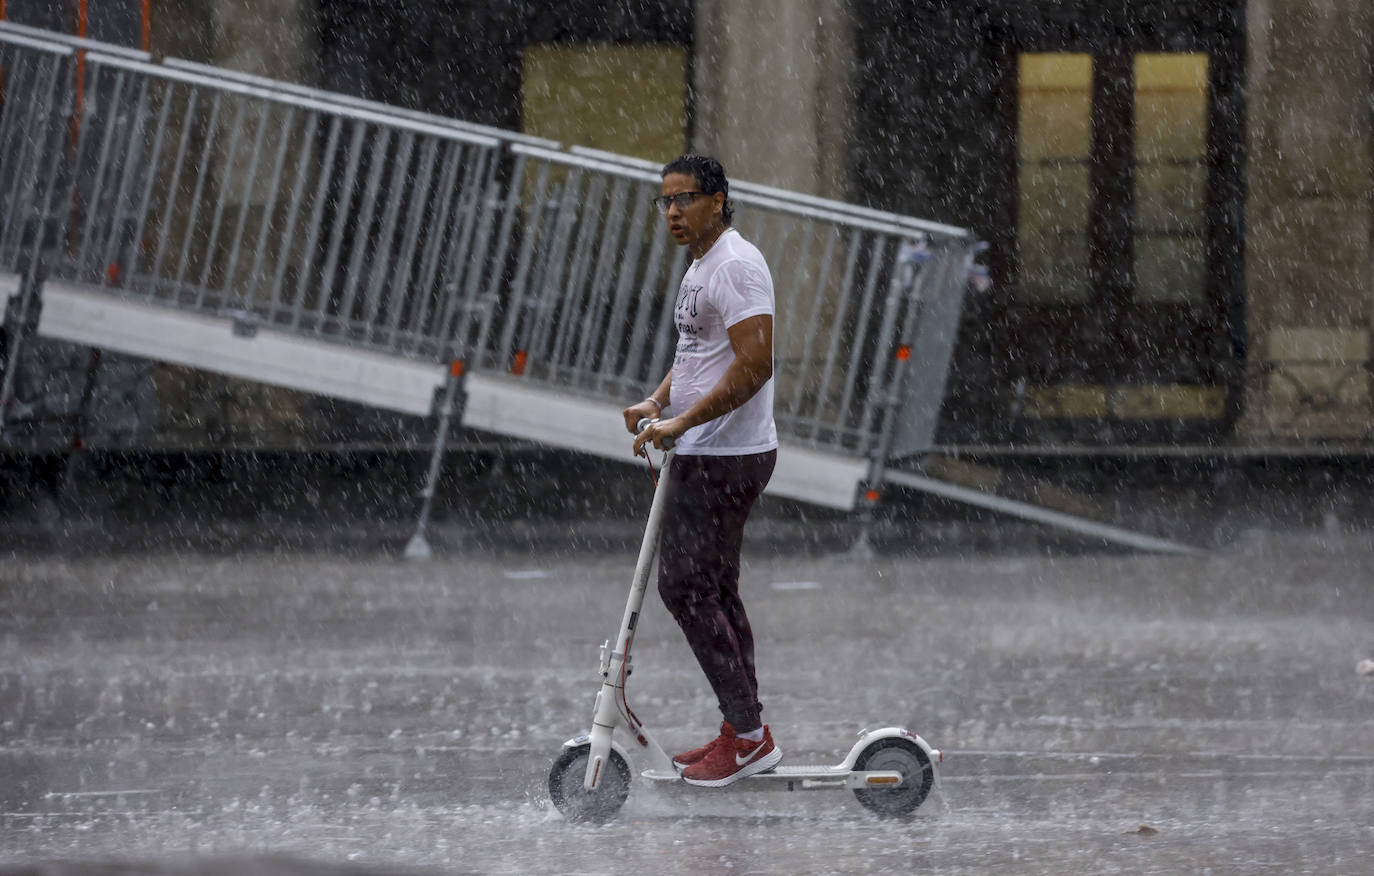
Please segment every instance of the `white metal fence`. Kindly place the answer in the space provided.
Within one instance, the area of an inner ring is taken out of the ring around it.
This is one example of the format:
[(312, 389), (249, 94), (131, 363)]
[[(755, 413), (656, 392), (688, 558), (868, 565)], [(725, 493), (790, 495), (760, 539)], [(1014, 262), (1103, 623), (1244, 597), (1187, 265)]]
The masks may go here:
[(53, 159), (64, 151), (72, 110), (75, 51), (70, 47), (42, 42), (20, 35), (0, 34), (0, 167), (0, 265), (17, 268), (35, 256), (41, 221), (53, 213), (56, 174), (62, 162)]
[(404, 355), (444, 356), (460, 305), (479, 275), (491, 218), (484, 201), (493, 191), (500, 142), (493, 138), (263, 89), (198, 73), (92, 54), (87, 57), (87, 97), (73, 156), (67, 247), (52, 255), (51, 275), (193, 310), (251, 313), (270, 326)]

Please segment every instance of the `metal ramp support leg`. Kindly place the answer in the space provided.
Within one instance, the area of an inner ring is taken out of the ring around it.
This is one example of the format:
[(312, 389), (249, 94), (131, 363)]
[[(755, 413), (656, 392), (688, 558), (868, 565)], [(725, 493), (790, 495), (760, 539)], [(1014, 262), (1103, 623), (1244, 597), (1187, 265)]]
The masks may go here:
[(904, 344), (897, 349), (893, 386), (884, 400), (883, 424), (878, 443), (871, 456), (867, 473), (860, 487), (861, 492), (858, 498), (860, 527), (858, 536), (848, 552), (856, 559), (870, 559), (874, 554), (870, 539), (870, 532), (880, 498), (892, 445), (896, 419), (901, 403), (901, 397), (895, 388), (902, 386), (910, 355), (910, 347)]
[[(889, 305), (901, 307), (899, 342), (893, 354), (890, 376), (881, 399), (877, 438), (870, 452), (868, 470), (858, 498), (860, 531), (849, 553), (860, 560), (873, 557), (870, 534), (890, 458), (900, 449), (899, 430), (904, 432), (903, 442), (912, 443), (913, 418), (902, 411), (909, 400), (915, 403), (920, 441), (928, 445), (933, 436), (934, 424), (945, 392), (945, 377), (951, 357), (964, 290), (963, 285), (971, 255), (967, 246), (950, 244), (933, 255), (924, 240), (904, 245), (891, 281)], [(913, 349), (919, 350), (918, 359), (925, 367), (926, 385), (910, 387)]]
[(90, 421), (89, 413), (103, 356), (99, 348), (92, 348), (88, 354), (84, 383), (77, 409), (70, 421), (71, 436), (68, 444), (60, 482), (57, 493), (59, 509), (64, 516), (80, 508), (79, 488), (81, 471), (86, 459), (85, 439)]
[[(16, 390), (17, 373), (21, 362), (24, 345), (32, 331), (32, 320), (33, 303), (37, 296), (37, 284), (27, 275), (19, 276), (16, 288), (0, 289), (0, 297), (4, 298), (3, 313), (0, 328), (5, 328), (7, 341), (3, 365), (3, 378), (0, 382), (0, 437), (4, 434), (8, 424), (8, 417)], [(17, 307), (11, 307), (10, 298), (17, 296), (19, 300)], [(8, 317), (13, 309), (15, 314), (12, 320)]]
[(422, 504), (416, 528), (404, 551), (405, 558), (415, 560), (430, 559), (432, 553), (426, 534), (451, 421), (456, 410), (464, 405), (466, 394), (463, 389), (465, 362), (455, 358), (451, 363), (439, 414), (439, 421), (431, 454), (425, 485), (422, 491)]

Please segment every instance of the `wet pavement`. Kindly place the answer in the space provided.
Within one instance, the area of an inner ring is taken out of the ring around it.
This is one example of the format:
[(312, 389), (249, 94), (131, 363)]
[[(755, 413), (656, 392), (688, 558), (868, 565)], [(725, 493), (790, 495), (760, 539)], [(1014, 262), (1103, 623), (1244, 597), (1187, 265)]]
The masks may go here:
[[(547, 800), (546, 773), (563, 740), (587, 729), (599, 647), (618, 622), (634, 556), (620, 546), (450, 547), (429, 563), (410, 563), (373, 551), (96, 552), (74, 557), (34, 549), (0, 561), (0, 874), (249, 873), (901, 873), (1369, 873), (1374, 847), (1374, 680), (1354, 668), (1374, 651), (1374, 540), (1368, 532), (1249, 532), (1205, 557), (1166, 557), (1114, 552), (940, 552), (859, 560), (804, 546), (747, 551), (744, 587), (757, 635), (765, 714), (789, 762), (838, 762), (863, 726), (906, 725), (945, 752), (940, 788), (910, 822), (877, 821), (846, 792), (673, 792), (636, 782), (618, 819), (600, 828), (567, 824)], [(652, 599), (637, 640), (631, 704), (668, 747), (695, 745), (712, 734), (719, 717), (674, 624)]]

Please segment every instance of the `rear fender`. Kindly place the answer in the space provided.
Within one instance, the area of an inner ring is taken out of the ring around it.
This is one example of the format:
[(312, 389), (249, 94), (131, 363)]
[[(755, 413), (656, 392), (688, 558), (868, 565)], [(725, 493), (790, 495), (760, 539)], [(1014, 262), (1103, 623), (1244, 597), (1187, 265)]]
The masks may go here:
[(924, 751), (929, 758), (935, 773), (936, 781), (938, 782), (938, 765), (942, 759), (942, 753), (928, 744), (923, 738), (904, 728), (893, 726), (870, 731), (861, 731), (860, 737), (838, 768), (852, 771), (862, 751), (876, 741), (886, 738), (902, 739), (915, 744)]

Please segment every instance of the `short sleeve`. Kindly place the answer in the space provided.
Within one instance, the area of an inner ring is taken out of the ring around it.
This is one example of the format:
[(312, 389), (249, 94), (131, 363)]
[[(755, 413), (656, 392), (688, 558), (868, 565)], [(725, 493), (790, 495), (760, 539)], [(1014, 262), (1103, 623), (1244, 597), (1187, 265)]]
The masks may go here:
[(743, 259), (735, 259), (721, 265), (712, 281), (710, 292), (713, 305), (721, 317), (724, 326), (728, 328), (750, 317), (774, 314), (774, 297), (771, 277), (765, 266), (753, 264)]

